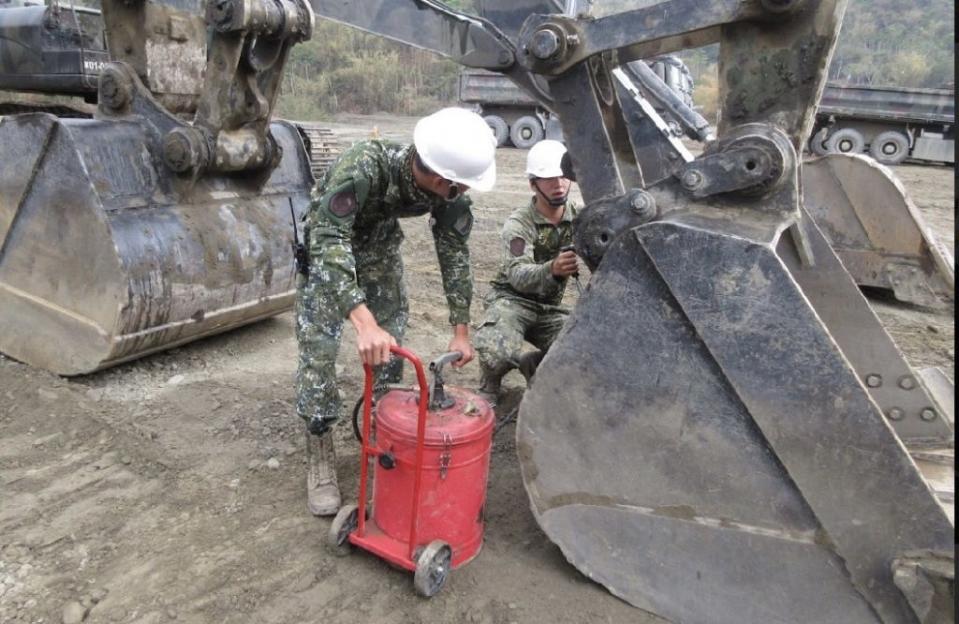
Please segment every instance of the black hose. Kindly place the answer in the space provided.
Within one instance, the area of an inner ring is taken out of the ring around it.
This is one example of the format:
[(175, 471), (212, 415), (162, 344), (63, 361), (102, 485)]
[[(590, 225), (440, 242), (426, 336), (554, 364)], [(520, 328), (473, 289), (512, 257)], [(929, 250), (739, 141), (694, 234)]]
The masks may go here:
[(352, 411), (352, 426), (354, 435), (357, 441), (363, 443), (361, 432), (359, 426), (359, 415), (365, 399), (361, 396), (356, 402)]
[[(371, 416), (375, 415), (376, 403), (378, 398), (382, 396), (391, 390), (410, 390), (410, 388), (401, 384), (389, 384), (374, 388), (371, 409)], [(362, 396), (356, 402), (352, 411), (352, 426), (354, 435), (357, 441), (363, 442), (359, 424), (359, 417), (364, 400)], [(375, 423), (375, 419), (373, 417), (371, 425)]]
[(508, 424), (516, 421), (519, 407), (517, 406), (496, 421), (492, 435), (495, 437), (498, 432)]

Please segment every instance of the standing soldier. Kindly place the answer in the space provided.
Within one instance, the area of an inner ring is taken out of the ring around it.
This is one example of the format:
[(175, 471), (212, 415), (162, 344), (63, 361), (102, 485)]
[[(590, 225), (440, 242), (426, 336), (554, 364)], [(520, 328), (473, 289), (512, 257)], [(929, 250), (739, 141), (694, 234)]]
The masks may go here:
[[(572, 221), (576, 214), (575, 208), (567, 199), (571, 183), (563, 174), (561, 164), (566, 148), (558, 141), (542, 140), (528, 152), (526, 172), (534, 195), (529, 204), (514, 211), (507, 220), (502, 231), (504, 260), (486, 301), (486, 317), (475, 338), (482, 372), (480, 394), (492, 404), (496, 403), (503, 376), (513, 368), (519, 368), (528, 382), (533, 372), (566, 320), (569, 310), (561, 306), (568, 278), (578, 274), (578, 259), (572, 247)], [(524, 339), (539, 349), (521, 356)]]
[(464, 194), (466, 190), (489, 191), (495, 182), (495, 137), (481, 117), (464, 109), (446, 108), (420, 120), (414, 129), (414, 145), (402, 145), (383, 140), (370, 140), (354, 144), (340, 156), (316, 186), (304, 226), (307, 266), (300, 268), (296, 306), (296, 327), (300, 353), (296, 387), (298, 415), (307, 422), (308, 506), (313, 515), (335, 515), (340, 505), (331, 425), (338, 419), (341, 405), (335, 378), (335, 361), (341, 339), (344, 318), (349, 318), (354, 328), (361, 362), (377, 367), (377, 385), (400, 382), (403, 361), (390, 359), (390, 346), (402, 341), (409, 315), (400, 250), (403, 234), (397, 219), (429, 214), (453, 331), (448, 350), (461, 352), (463, 357), (452, 365), (460, 368), (475, 357), (469, 335), (469, 313), (473, 284), (467, 240), (472, 226), (471, 201)]

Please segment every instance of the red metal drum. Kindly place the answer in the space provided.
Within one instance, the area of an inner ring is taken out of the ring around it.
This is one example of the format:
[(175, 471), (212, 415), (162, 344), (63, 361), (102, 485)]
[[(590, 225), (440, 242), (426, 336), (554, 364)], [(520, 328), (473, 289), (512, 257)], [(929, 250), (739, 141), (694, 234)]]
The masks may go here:
[[(446, 386), (446, 395), (456, 401), (449, 408), (428, 411), (424, 441), (419, 513), (416, 522), (416, 534), (428, 540), (443, 540), (452, 548), (453, 569), (471, 560), (481, 550), (484, 528), (484, 509), (495, 413), (484, 400), (466, 390)], [(376, 401), (375, 444), (381, 455), (374, 463), (373, 523), (388, 536), (401, 542), (409, 539), (412, 515), (419, 391), (392, 390)]]

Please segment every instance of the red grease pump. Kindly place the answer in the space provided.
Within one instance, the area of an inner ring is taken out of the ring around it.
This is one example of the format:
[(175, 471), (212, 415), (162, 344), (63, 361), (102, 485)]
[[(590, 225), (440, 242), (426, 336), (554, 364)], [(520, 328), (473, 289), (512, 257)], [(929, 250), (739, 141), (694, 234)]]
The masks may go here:
[[(460, 359), (461, 353), (447, 353), (428, 364), (433, 380), (428, 385), (421, 360), (401, 347), (391, 347), (391, 352), (410, 361), (416, 370), (418, 390), (393, 388), (376, 401), (375, 429), (372, 423), (373, 374), (370, 366), (364, 366), (365, 374), (358, 505), (344, 505), (333, 520), (327, 540), (338, 554), (347, 554), (353, 544), (397, 566), (414, 571), (414, 589), (429, 598), (441, 589), (450, 571), (472, 560), (481, 548), (484, 529), (484, 509), (494, 418), (493, 410), (481, 397), (459, 388), (444, 388), (441, 375), (444, 364)], [(374, 458), (372, 515), (368, 518), (366, 488), (369, 460)]]

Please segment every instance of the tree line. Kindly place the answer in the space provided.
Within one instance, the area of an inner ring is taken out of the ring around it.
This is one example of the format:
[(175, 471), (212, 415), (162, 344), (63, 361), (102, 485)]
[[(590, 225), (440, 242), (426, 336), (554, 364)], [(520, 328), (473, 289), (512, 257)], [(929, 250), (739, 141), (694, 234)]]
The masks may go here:
[[(385, 112), (415, 116), (456, 101), (458, 65), (439, 56), (319, 19), (312, 40), (294, 47), (286, 74), (279, 109), (284, 116), (303, 119), (324, 118), (338, 112), (365, 113)], [(952, 0), (850, 0), (830, 70), (830, 78), (854, 84), (929, 87), (945, 86), (954, 79), (954, 4)], [(708, 117), (715, 114), (718, 93), (716, 45), (679, 54), (690, 67), (696, 84), (695, 100)], [(447, 1), (453, 7), (469, 11), (471, 0)], [(615, 6), (638, 6), (651, 3), (626, 0)], [(597, 4), (602, 16), (612, 9), (600, 0)]]
[[(908, 3), (897, 0), (850, 0), (830, 67), (829, 79), (846, 84), (932, 88), (952, 88), (954, 77), (954, 43), (953, 0), (914, 0)], [(717, 46), (681, 53), (693, 74), (696, 85), (694, 100), (708, 119), (715, 119), (718, 97)]]

